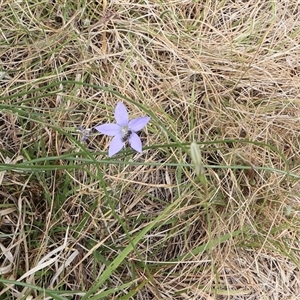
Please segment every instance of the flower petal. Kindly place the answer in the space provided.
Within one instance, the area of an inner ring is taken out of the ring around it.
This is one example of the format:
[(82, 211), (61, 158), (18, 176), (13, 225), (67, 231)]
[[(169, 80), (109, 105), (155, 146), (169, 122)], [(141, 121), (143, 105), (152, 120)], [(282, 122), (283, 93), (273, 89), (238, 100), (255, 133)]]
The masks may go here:
[(136, 118), (132, 120), (128, 123), (128, 128), (129, 126), (130, 130), (135, 132), (140, 130), (149, 122), (150, 118), (151, 117), (140, 117)]
[(131, 147), (135, 150), (140, 153), (142, 153), (142, 143), (139, 137), (136, 133), (133, 132), (130, 136), (129, 139), (129, 143)]
[(122, 102), (118, 102), (118, 103), (115, 109), (115, 118), (118, 125), (123, 126), (128, 125), (128, 114), (127, 110), (125, 106)]
[(124, 147), (125, 143), (123, 141), (121, 136), (120, 135), (116, 135), (111, 141), (109, 148), (108, 156), (110, 157), (116, 154)]
[(106, 124), (100, 125), (95, 127), (96, 130), (103, 134), (110, 136), (115, 136), (119, 134), (121, 129), (119, 125), (110, 123), (108, 123)]

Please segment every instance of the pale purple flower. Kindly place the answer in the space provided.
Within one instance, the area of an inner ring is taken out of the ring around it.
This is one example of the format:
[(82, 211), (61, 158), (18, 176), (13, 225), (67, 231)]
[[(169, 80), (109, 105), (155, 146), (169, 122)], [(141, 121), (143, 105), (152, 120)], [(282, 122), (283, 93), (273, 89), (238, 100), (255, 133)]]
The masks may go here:
[(119, 102), (118, 103), (115, 109), (115, 119), (117, 124), (109, 123), (101, 125), (95, 127), (95, 129), (101, 133), (110, 136), (114, 136), (110, 144), (108, 153), (109, 157), (110, 157), (116, 154), (124, 147), (127, 140), (128, 140), (131, 147), (135, 150), (140, 153), (142, 152), (142, 143), (139, 137), (136, 132), (144, 128), (151, 118), (146, 116), (136, 118), (130, 121), (129, 121), (127, 109), (123, 103)]

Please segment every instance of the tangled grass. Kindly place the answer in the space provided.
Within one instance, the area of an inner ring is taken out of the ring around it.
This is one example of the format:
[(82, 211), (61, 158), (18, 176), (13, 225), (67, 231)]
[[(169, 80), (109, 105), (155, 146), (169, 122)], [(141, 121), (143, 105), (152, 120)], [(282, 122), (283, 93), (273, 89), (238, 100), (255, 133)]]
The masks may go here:
[[(300, 293), (299, 215), (300, 201), (299, 139), (300, 51), (300, 13), (297, 1), (226, 0), (222, 1), (171, 0), (167, 1), (34, 1), (0, 1), (0, 249), (0, 299), (292, 299), (296, 299)], [(140, 135), (145, 146), (142, 155), (127, 149), (112, 158), (106, 157), (110, 139), (92, 130), (96, 125), (113, 121), (113, 110), (118, 101), (125, 103), (132, 117), (149, 114), (151, 122)], [(190, 146), (193, 141), (198, 145), (198, 169), (191, 158)], [(90, 133), (85, 140), (79, 126)]]

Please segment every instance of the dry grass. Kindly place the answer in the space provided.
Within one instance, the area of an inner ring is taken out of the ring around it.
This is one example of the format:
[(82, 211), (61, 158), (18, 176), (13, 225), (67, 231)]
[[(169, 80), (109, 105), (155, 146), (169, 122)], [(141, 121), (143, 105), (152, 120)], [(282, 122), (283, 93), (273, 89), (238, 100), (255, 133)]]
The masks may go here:
[[(300, 44), (300, 14), (298, 1), (241, 1), (175, 1), (24, 1), (0, 1), (0, 110), (0, 155), (1, 161), (0, 186), (0, 299), (267, 299), (297, 299), (300, 294), (299, 214), (300, 202), (299, 168)], [(152, 122), (141, 134), (145, 151), (140, 155), (127, 150), (112, 159), (107, 158), (107, 149), (110, 139), (93, 131), (86, 142), (81, 143), (76, 127), (91, 128), (98, 124), (113, 120), (113, 109), (118, 101), (123, 101), (129, 109), (131, 117), (149, 114)], [(207, 190), (195, 174), (190, 158), (189, 147), (192, 140), (201, 145)]]

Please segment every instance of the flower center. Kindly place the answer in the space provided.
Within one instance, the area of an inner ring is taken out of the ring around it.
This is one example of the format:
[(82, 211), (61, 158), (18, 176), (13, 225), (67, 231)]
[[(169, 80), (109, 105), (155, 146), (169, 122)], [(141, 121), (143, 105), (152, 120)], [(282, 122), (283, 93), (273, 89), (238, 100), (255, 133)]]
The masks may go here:
[(122, 136), (122, 142), (124, 143), (128, 141), (132, 133), (132, 132), (128, 126), (126, 125), (124, 126), (122, 126), (120, 131)]
[(128, 126), (126, 125), (124, 126), (122, 126), (121, 129), (121, 133), (123, 137), (128, 135), (130, 132), (130, 130)]

